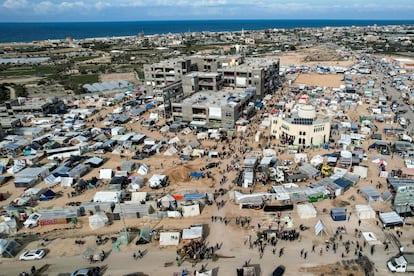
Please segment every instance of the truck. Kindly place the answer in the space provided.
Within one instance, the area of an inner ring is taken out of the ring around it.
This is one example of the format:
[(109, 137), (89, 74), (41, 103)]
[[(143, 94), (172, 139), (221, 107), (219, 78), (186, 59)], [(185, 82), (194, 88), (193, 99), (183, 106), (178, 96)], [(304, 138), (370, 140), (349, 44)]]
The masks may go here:
[(387, 266), (390, 271), (393, 272), (401, 273), (406, 272), (414, 272), (414, 252), (409, 252), (411, 253), (406, 252), (408, 253), (403, 253), (391, 259), (387, 262)]

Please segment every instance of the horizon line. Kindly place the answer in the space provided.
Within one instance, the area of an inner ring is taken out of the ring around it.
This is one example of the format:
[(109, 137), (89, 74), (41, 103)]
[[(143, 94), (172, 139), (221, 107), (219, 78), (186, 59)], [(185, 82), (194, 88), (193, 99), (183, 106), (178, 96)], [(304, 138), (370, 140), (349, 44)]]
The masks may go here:
[(367, 18), (361, 19), (337, 19), (339, 18), (331, 19), (328, 18), (324, 19), (311, 19), (313, 18), (305, 19), (301, 18), (295, 19), (246, 19), (240, 18), (238, 19), (152, 19), (130, 20), (126, 20), (102, 21), (98, 20), (88, 21), (0, 21), (0, 24), (23, 24), (42, 23), (40, 24), (47, 23), (112, 23), (135, 22), (169, 22), (173, 21), (176, 22), (199, 21), (241, 21), (239, 20), (248, 21), (362, 21), (360, 22), (369, 21), (376, 21), (380, 22), (391, 21), (399, 22), (404, 21), (409, 21), (414, 23), (414, 19), (365, 19)]

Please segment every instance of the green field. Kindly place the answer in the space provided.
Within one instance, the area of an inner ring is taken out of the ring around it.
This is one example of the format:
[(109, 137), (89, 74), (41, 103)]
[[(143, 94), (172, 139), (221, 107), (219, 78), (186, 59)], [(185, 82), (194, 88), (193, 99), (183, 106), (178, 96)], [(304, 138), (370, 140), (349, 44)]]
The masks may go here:
[(17, 76), (15, 77), (24, 76), (37, 76), (48, 75), (54, 73), (55, 70), (53, 66), (39, 66), (37, 67), (14, 67), (0, 72), (0, 77), (10, 77)]
[(88, 74), (86, 75), (70, 76), (69, 79), (71, 83), (76, 84), (81, 84), (79, 85), (88, 84), (92, 84), (98, 82), (99, 82), (99, 75), (97, 74)]

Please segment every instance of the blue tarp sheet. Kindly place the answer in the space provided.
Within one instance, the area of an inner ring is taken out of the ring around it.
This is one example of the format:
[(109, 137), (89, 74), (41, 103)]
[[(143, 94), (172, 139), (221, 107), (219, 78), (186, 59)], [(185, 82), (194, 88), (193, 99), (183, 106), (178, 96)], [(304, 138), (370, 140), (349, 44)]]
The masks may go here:
[(203, 173), (201, 172), (191, 172), (190, 175), (190, 177), (199, 178), (203, 176)]
[(206, 197), (206, 194), (204, 193), (201, 194), (197, 193), (192, 193), (190, 194), (184, 194), (183, 196), (184, 200), (195, 200), (202, 199)]

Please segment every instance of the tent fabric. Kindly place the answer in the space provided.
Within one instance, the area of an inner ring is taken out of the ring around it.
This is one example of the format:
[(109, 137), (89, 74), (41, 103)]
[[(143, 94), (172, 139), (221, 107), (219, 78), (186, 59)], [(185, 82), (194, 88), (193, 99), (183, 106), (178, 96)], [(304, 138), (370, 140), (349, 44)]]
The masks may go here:
[(345, 209), (346, 208), (332, 208), (330, 212), (331, 216), (334, 221), (345, 221), (347, 217), (347, 215)]
[(160, 246), (178, 246), (180, 238), (180, 233), (178, 232), (161, 232), (160, 235), (159, 242)]
[(144, 226), (140, 231), (139, 238), (138, 236), (137, 244), (145, 244), (150, 242), (151, 241), (150, 232), (150, 228), (146, 226)]
[(314, 229), (315, 231), (315, 235), (318, 236), (320, 234), (325, 233), (327, 236), (328, 234), (327, 230), (325, 226), (321, 220), (317, 220), (319, 221), (315, 224)]
[(376, 214), (372, 207), (369, 205), (359, 205), (359, 204), (355, 206), (356, 210), (356, 213), (359, 219), (371, 219), (376, 217)]
[(89, 225), (92, 230), (95, 230), (103, 227), (107, 224), (109, 220), (107, 216), (104, 212), (97, 212), (97, 213), (89, 217)]
[(195, 205), (183, 206), (182, 205), (182, 209), (183, 217), (191, 217), (200, 215), (200, 209), (198, 204), (193, 204)]
[(362, 187), (360, 190), (361, 193), (368, 202), (378, 202), (382, 200), (381, 195), (374, 187), (368, 186), (366, 187)]
[(40, 197), (39, 200), (42, 201), (47, 201), (53, 199), (56, 195), (56, 193), (49, 189), (43, 193)]

